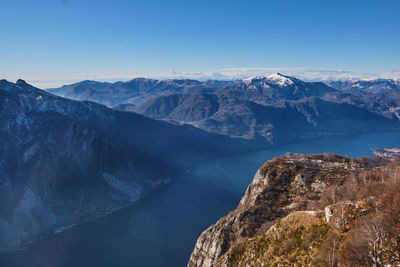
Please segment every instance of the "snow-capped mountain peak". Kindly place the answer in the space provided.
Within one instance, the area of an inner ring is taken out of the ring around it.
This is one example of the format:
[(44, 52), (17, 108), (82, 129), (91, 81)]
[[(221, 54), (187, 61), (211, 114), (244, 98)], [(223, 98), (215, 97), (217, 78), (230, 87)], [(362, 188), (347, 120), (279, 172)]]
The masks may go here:
[(289, 77), (283, 75), (279, 73), (273, 73), (275, 74), (268, 75), (267, 78), (268, 81), (278, 85), (281, 86), (289, 86), (294, 84), (293, 80)]
[(267, 76), (252, 76), (248, 78), (242, 80), (243, 82), (248, 83), (256, 83), (260, 82), (261, 84), (265, 84), (269, 86), (272, 84), (275, 85), (282, 87), (287, 86), (293, 85), (295, 82), (294, 83), (294, 78), (282, 75), (283, 74), (278, 73), (274, 73)]

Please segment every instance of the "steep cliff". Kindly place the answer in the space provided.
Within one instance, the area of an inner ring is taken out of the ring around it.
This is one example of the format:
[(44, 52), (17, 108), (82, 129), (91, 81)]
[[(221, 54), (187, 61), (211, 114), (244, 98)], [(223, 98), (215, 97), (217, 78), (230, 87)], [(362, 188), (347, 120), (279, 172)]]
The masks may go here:
[[(198, 239), (187, 266), (274, 266), (278, 264), (282, 266), (302, 266), (306, 265), (321, 266), (382, 266), (371, 263), (379, 261), (367, 255), (375, 254), (367, 235), (354, 237), (366, 231), (364, 222), (374, 220), (372, 224), (380, 225), (385, 233), (387, 244), (381, 251), (379, 263), (398, 263), (395, 255), (399, 245), (397, 235), (399, 219), (392, 221), (390, 225), (383, 222), (387, 216), (381, 214), (394, 213), (385, 209), (395, 196), (392, 188), (399, 188), (398, 177), (393, 175), (393, 170), (399, 171), (399, 165), (376, 164), (370, 159), (355, 159), (333, 155), (308, 155), (310, 156), (280, 157), (267, 162), (258, 171), (237, 208), (204, 231)], [(364, 265), (353, 251), (363, 255)], [(378, 205), (382, 210), (378, 210)]]

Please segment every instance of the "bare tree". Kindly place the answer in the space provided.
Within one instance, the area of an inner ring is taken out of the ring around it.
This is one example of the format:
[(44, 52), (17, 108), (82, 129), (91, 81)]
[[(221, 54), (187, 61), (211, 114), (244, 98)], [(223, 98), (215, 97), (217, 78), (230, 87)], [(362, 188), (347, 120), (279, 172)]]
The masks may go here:
[(383, 263), (385, 250), (384, 244), (386, 233), (382, 226), (375, 220), (368, 220), (364, 226), (364, 230), (367, 236), (368, 240), (369, 248), (370, 248), (369, 255), (374, 267), (380, 267), (385, 265)]
[(337, 242), (335, 238), (333, 241), (332, 248), (332, 249), (329, 253), (329, 266), (331, 267), (335, 267), (337, 263), (337, 258), (336, 260), (337, 255), (336, 250), (337, 252)]

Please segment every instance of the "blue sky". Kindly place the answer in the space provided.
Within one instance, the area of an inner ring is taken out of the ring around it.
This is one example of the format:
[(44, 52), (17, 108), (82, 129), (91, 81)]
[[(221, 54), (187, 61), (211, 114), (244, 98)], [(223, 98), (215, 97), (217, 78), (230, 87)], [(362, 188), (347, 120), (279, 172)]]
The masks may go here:
[(132, 78), (138, 76), (161, 77), (232, 77), (278, 71), (285, 73), (309, 76), (314, 79), (327, 73), (332, 76), (338, 75), (393, 75), (400, 78), (400, 0), (334, 0), (277, 0), (273, 1), (261, 0), (196, 0), (130, 0), (0, 0), (0, 77), (12, 80), (23, 78), (43, 88), (84, 79), (111, 80)]

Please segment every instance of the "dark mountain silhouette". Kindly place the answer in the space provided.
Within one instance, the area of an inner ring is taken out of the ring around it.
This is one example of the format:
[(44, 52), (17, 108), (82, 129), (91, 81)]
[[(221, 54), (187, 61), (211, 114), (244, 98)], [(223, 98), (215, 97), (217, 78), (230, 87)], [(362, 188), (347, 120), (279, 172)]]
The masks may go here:
[(5, 250), (23, 247), (42, 234), (62, 230), (70, 226), (98, 216), (103, 216), (119, 208), (130, 205), (149, 193), (153, 189), (169, 182), (193, 162), (209, 157), (251, 148), (247, 142), (205, 132), (191, 126), (181, 126), (151, 119), (135, 113), (114, 110), (93, 102), (83, 102), (64, 99), (36, 88), (21, 80), (13, 83), (1, 79), (0, 84), (0, 178), (1, 203), (0, 208), (0, 250)]

